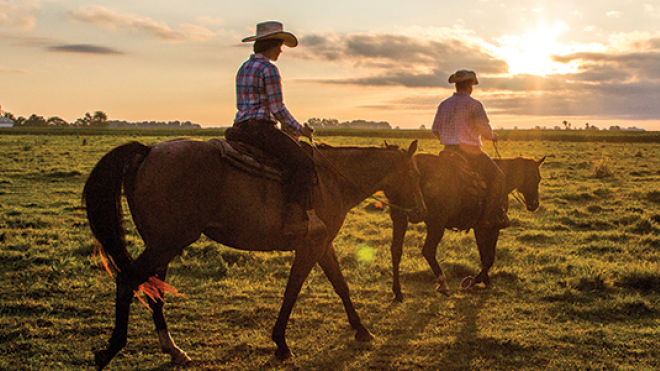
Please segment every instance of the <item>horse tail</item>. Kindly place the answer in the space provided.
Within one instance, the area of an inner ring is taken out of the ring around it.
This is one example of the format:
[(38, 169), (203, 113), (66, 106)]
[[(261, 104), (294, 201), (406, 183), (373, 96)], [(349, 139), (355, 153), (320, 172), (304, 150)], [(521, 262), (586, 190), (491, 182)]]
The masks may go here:
[(112, 261), (118, 271), (128, 272), (133, 260), (127, 249), (123, 223), (122, 200), (122, 185), (128, 194), (133, 190), (135, 175), (139, 166), (150, 151), (150, 146), (134, 141), (115, 148), (105, 155), (97, 164), (91, 172), (83, 190), (83, 198), (90, 227), (95, 237), (101, 245), (102, 250)]

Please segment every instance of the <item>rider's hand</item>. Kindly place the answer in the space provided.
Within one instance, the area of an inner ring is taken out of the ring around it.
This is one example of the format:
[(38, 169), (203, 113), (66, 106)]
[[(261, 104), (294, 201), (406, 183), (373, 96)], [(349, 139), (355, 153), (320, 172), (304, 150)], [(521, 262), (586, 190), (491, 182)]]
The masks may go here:
[(310, 139), (312, 139), (312, 134), (313, 136), (314, 129), (311, 127), (306, 123), (305, 123), (301, 131), (301, 135)]

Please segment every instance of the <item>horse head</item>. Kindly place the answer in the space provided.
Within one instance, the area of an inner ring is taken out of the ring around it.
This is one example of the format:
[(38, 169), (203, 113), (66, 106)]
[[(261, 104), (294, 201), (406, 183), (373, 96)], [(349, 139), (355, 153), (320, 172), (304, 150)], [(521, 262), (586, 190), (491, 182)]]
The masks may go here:
[[(391, 183), (395, 185), (384, 190), (387, 197), (392, 207), (397, 208), (408, 216), (408, 220), (413, 223), (419, 223), (425, 219), (427, 211), (423, 196), (419, 185), (420, 173), (414, 160), (414, 155), (417, 150), (418, 141), (414, 140), (407, 150), (402, 149), (398, 149), (402, 156), (402, 163), (395, 175), (397, 178)], [(397, 147), (389, 145), (385, 142), (384, 146), (387, 148)]]
[(540, 167), (547, 157), (544, 156), (541, 160), (525, 159), (524, 163), (522, 184), (517, 187), (517, 189), (523, 196), (525, 205), (528, 211), (533, 211), (537, 210), (540, 204), (539, 197), (539, 185), (541, 180)]

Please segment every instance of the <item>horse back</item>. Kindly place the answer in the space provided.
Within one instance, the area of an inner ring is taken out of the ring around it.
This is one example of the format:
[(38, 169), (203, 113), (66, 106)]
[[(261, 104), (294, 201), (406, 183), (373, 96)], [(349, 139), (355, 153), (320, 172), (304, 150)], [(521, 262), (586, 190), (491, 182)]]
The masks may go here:
[(281, 212), (283, 205), (281, 186), (279, 182), (247, 173), (238, 169), (224, 160), (221, 151), (215, 146), (204, 141), (176, 139), (155, 144), (138, 170), (132, 197), (129, 202), (136, 226), (147, 244), (175, 244), (185, 246), (195, 241), (204, 233), (216, 241), (232, 247), (248, 250), (275, 250), (281, 225)]

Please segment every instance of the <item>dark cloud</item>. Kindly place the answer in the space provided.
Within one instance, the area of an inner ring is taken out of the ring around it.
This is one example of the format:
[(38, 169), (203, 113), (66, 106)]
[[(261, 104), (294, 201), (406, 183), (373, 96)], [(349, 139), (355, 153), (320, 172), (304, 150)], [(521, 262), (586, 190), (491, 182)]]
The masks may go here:
[(409, 36), (389, 34), (356, 34), (342, 35), (330, 34), (326, 35), (316, 34), (302, 37), (300, 43), (303, 50), (302, 58), (348, 63), (359, 69), (363, 69), (368, 76), (362, 78), (323, 80), (325, 83), (373, 86), (400, 86), (421, 88), (438, 87), (447, 87), (447, 77), (458, 68), (469, 68), (485, 73), (506, 73), (508, 67), (504, 61), (495, 58), (476, 45), (471, 45), (461, 40), (451, 38), (441, 41), (426, 40)]
[(54, 52), (77, 53), (84, 54), (105, 55), (109, 55), (124, 54), (123, 52), (110, 48), (106, 47), (93, 45), (89, 44), (69, 44), (65, 45), (60, 45), (47, 47), (48, 51)]

